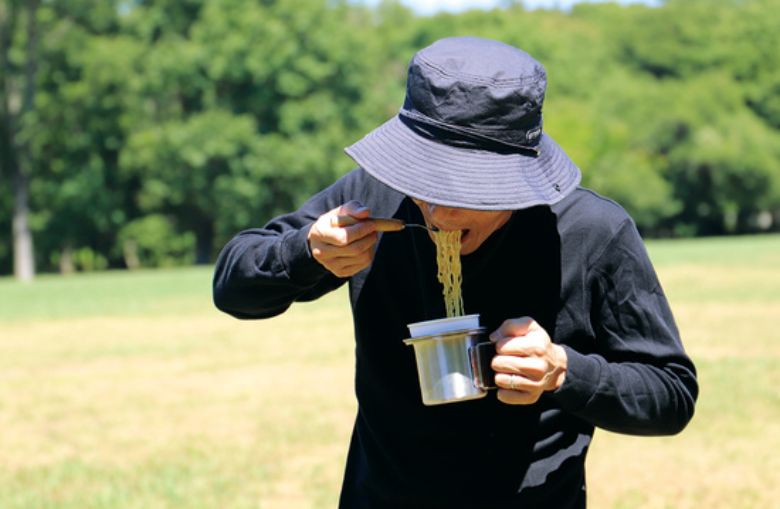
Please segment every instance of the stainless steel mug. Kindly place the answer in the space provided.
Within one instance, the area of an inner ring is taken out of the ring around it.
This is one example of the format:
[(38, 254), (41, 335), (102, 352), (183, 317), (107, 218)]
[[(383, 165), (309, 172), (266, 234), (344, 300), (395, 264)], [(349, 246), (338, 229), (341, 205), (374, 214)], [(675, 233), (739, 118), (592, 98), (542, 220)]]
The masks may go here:
[(437, 333), (405, 339), (404, 344), (413, 346), (416, 359), (419, 381), (423, 403), (428, 406), (471, 400), (485, 397), (489, 389), (495, 388), (493, 371), (490, 364), (495, 353), (495, 344), (486, 340), (485, 327), (475, 328)]

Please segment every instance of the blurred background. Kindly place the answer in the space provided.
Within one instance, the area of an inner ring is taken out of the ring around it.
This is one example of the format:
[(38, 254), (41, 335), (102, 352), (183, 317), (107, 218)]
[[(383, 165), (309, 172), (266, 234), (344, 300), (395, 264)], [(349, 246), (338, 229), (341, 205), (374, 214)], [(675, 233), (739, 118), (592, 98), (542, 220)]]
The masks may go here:
[(211, 302), (211, 274), (218, 250), (232, 235), (292, 209), (354, 166), (342, 149), (397, 112), (403, 100), (406, 65), (415, 51), (443, 36), (481, 35), (524, 48), (546, 66), (549, 78), (544, 127), (583, 170), (584, 184), (622, 203), (637, 221), (674, 311), (685, 345), (698, 367), (701, 392), (694, 420), (680, 436), (644, 438), (619, 436), (598, 429), (588, 460), (589, 507), (620, 509), (767, 508), (780, 501), (780, 328), (780, 0), (683, 0), (582, 3), (572, 0), (345, 1), (341, 0), (0, 0), (0, 509), (114, 509), (163, 508), (300, 509), (336, 507), (354, 414), (352, 321), (344, 288), (268, 321), (238, 321), (216, 311)]
[(467, 34), (495, 38), (525, 49), (546, 65), (550, 77), (544, 126), (582, 168), (585, 184), (623, 203), (647, 237), (679, 237), (752, 233), (780, 230), (780, 13), (778, 0), (698, 0), (621, 4), (605, 3), (482, 1), (421, 2), (417, 11), (396, 1), (349, 2), (334, 0), (3, 0), (0, 4), (0, 234), (0, 273), (29, 278), (33, 274), (210, 263), (230, 235), (289, 209), (354, 166), (342, 149), (397, 112), (403, 100), (406, 65), (415, 51), (441, 37)]

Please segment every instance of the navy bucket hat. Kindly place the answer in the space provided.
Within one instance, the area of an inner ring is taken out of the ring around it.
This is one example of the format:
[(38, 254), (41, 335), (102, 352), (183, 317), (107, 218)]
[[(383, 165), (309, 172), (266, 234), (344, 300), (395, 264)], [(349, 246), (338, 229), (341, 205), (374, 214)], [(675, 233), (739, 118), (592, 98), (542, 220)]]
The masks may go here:
[(542, 108), (547, 82), (545, 68), (525, 52), (501, 42), (473, 37), (444, 38), (417, 52), (409, 65), (405, 103), (398, 114), (344, 150), (363, 169), (385, 184), (411, 197), (442, 206), (482, 210), (510, 210), (557, 203), (580, 183), (580, 171), (564, 152), (542, 129)]

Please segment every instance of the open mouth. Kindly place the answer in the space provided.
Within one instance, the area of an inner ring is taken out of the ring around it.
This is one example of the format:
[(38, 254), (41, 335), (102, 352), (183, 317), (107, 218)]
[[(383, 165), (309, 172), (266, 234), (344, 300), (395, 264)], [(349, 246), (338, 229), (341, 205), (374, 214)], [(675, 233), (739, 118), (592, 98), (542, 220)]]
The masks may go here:
[(469, 229), (444, 228), (443, 228), (433, 225), (433, 228), (438, 231), (452, 232), (456, 231), (460, 231), (461, 233), (461, 239), (467, 235), (470, 231)]
[(442, 227), (431, 222), (425, 222), (426, 226), (433, 232), (439, 231), (440, 232), (448, 232), (461, 231), (461, 243), (469, 234), (471, 229), (464, 229), (450, 228)]

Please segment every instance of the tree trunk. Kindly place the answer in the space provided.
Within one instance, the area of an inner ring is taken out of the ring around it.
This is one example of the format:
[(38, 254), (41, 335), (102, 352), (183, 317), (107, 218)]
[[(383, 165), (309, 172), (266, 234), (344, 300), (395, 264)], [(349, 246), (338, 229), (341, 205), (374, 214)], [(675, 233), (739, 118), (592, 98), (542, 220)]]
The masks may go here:
[[(10, 48), (11, 33), (6, 34), (0, 46), (0, 62), (3, 66), (2, 100), (3, 104), (0, 108), (6, 139), (3, 143), (9, 151), (4, 163), (13, 177), (14, 204), (12, 229), (14, 249), (14, 273), (16, 278), (22, 281), (31, 281), (35, 274), (35, 266), (32, 233), (29, 226), (29, 182), (32, 163), (29, 151), (29, 145), (19, 137), (20, 125), (28, 114), (33, 110), (36, 85), (39, 36), (37, 29), (37, 12), (40, 0), (29, 0), (25, 3), (27, 24), (26, 31), (26, 60), (21, 108), (17, 115), (10, 107), (10, 69), (6, 55)], [(12, 27), (15, 20), (13, 10), (3, 8), (1, 15), (3, 28)]]
[(210, 263), (211, 257), (211, 253), (214, 240), (214, 229), (212, 223), (205, 219), (196, 227), (196, 264), (206, 264)]
[(128, 239), (123, 242), (123, 257), (127, 268), (131, 270), (140, 268), (141, 264), (140, 259), (138, 252), (138, 246), (137, 242), (133, 239)]
[(75, 272), (75, 267), (73, 250), (72, 246), (69, 242), (62, 247), (59, 262), (59, 272), (64, 275), (71, 274)]
[(28, 200), (28, 193), (29, 183), (24, 171), (20, 169), (17, 173), (14, 184), (13, 236), (14, 242), (14, 276), (21, 281), (31, 281), (35, 275), (34, 255), (32, 234), (28, 222), (29, 213)]

